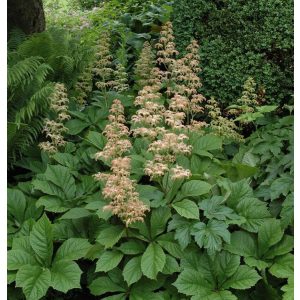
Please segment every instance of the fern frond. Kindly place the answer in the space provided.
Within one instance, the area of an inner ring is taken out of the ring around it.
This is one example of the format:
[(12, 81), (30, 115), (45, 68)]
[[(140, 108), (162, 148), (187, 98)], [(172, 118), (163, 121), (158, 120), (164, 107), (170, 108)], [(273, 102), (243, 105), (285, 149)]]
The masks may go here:
[[(30, 123), (26, 124), (22, 123), (18, 124), (12, 122), (8, 122), (7, 130), (7, 134), (8, 138), (7, 144), (8, 156), (7, 154), (8, 164), (9, 168), (12, 168), (17, 159), (23, 156), (22, 155), (32, 144), (37, 138), (43, 126), (43, 120), (40, 116), (32, 119)], [(19, 130), (18, 128), (19, 125)]]
[(50, 83), (35, 92), (26, 104), (26, 106), (22, 107), (15, 117), (15, 122), (18, 124), (27, 120), (30, 120), (31, 118), (40, 114), (41, 115), (45, 114), (45, 113), (48, 108), (50, 103), (49, 96), (53, 93), (54, 89), (54, 87), (53, 83)]
[(8, 66), (8, 74), (7, 78), (8, 84), (8, 88), (12, 88), (15, 86), (23, 86), (27, 84), (31, 79), (32, 81), (35, 74), (35, 73), (41, 64), (42, 58), (33, 56), (34, 57), (29, 57), (22, 60), (18, 62), (12, 66)]

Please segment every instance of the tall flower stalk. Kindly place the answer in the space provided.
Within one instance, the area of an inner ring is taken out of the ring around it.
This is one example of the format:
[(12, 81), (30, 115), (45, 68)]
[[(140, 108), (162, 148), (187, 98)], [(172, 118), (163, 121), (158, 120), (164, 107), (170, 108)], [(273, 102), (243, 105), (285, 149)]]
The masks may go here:
[(67, 93), (64, 84), (56, 83), (53, 93), (50, 100), (50, 108), (56, 115), (55, 119), (48, 119), (50, 118), (45, 119), (45, 123), (43, 131), (46, 133), (46, 137), (50, 139), (49, 141), (42, 142), (38, 145), (42, 150), (49, 153), (49, 154), (53, 154), (59, 151), (59, 149), (63, 147), (66, 143), (64, 139), (64, 135), (68, 129), (64, 126), (64, 122), (71, 118), (68, 112), (68, 106), (69, 100), (67, 97)]
[(95, 154), (95, 159), (102, 159), (111, 165), (109, 174), (100, 172), (94, 175), (95, 179), (104, 182), (105, 186), (102, 191), (103, 197), (111, 202), (102, 209), (108, 210), (119, 217), (127, 226), (132, 223), (138, 221), (143, 221), (145, 214), (149, 209), (139, 198), (139, 194), (136, 190), (136, 182), (130, 178), (131, 160), (126, 154), (131, 148), (131, 144), (129, 140), (129, 131), (126, 125), (125, 126), (124, 108), (119, 100), (114, 100), (111, 109), (110, 109), (109, 122), (106, 126), (104, 133), (107, 139), (107, 143), (103, 150)]

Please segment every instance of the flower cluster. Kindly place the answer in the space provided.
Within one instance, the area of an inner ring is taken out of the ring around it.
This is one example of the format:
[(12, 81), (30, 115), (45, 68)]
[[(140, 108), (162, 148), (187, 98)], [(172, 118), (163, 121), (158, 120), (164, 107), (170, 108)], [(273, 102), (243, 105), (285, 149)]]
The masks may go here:
[(125, 125), (124, 108), (120, 100), (115, 99), (110, 110), (109, 121), (104, 130), (103, 133), (107, 139), (107, 142), (103, 150), (95, 154), (95, 159), (102, 159), (105, 161), (111, 161), (111, 160), (121, 156), (125, 153), (132, 147), (131, 143), (128, 139), (129, 135), (129, 128)]
[(164, 105), (160, 102), (162, 95), (159, 91), (161, 86), (161, 77), (156, 67), (151, 70), (150, 78), (148, 79), (149, 85), (144, 86), (142, 90), (138, 94), (135, 100), (134, 104), (140, 107), (137, 111), (135, 115), (133, 115), (131, 119), (133, 126), (132, 131), (134, 136), (139, 136), (154, 140), (158, 134), (165, 130), (161, 127), (163, 120), (163, 114), (165, 110)]
[(92, 68), (90, 65), (85, 68), (84, 72), (80, 75), (78, 80), (75, 86), (75, 90), (76, 90), (78, 94), (77, 99), (78, 104), (81, 106), (85, 105), (87, 99), (89, 94), (91, 93), (93, 86), (93, 79)]
[(111, 174), (101, 173), (94, 174), (95, 179), (104, 182), (105, 186), (102, 191), (103, 197), (111, 202), (102, 209), (108, 210), (119, 217), (127, 226), (132, 223), (138, 221), (143, 221), (145, 213), (149, 208), (139, 199), (139, 195), (136, 190), (136, 182), (130, 179), (131, 161), (130, 157), (122, 157), (123, 154), (131, 148), (131, 144), (128, 138), (129, 130), (124, 124), (125, 120), (124, 113), (124, 108), (119, 100), (114, 100), (112, 107), (111, 107), (109, 119), (110, 123), (106, 127), (104, 132), (108, 140), (106, 145), (103, 151), (96, 154), (96, 158), (100, 158), (111, 159)]
[(112, 57), (110, 49), (111, 44), (111, 40), (108, 34), (104, 33), (101, 39), (101, 41), (97, 47), (96, 56), (96, 60), (95, 65), (93, 69), (94, 74), (99, 80), (95, 83), (98, 89), (102, 91), (113, 90), (120, 92), (126, 91), (129, 87), (128, 82), (128, 76), (125, 69), (124, 65), (120, 63), (114, 65), (112, 61)]
[(63, 123), (67, 120), (70, 119), (70, 115), (68, 113), (68, 106), (69, 100), (67, 97), (66, 89), (64, 84), (56, 83), (53, 94), (50, 99), (50, 107), (56, 114), (56, 120), (45, 119), (44, 132), (46, 133), (46, 137), (50, 138), (50, 141), (43, 142), (39, 144), (40, 148), (45, 151), (52, 154), (58, 152), (59, 148), (65, 145), (63, 134), (68, 131), (67, 130)]
[(199, 130), (206, 124), (203, 122), (199, 122), (194, 120), (195, 115), (203, 112), (204, 108), (200, 105), (205, 101), (205, 97), (197, 91), (202, 85), (198, 74), (201, 70), (199, 66), (200, 62), (199, 53), (199, 46), (196, 40), (193, 40), (187, 48), (187, 54), (183, 58), (175, 60), (173, 63), (171, 78), (173, 84), (168, 87), (167, 93), (171, 96), (170, 105), (171, 111), (183, 111), (186, 115), (188, 128), (191, 130)]
[[(236, 116), (246, 113), (252, 113), (255, 111), (255, 107), (259, 104), (258, 99), (259, 101), (258, 96), (256, 93), (256, 84), (253, 78), (249, 77), (245, 82), (243, 86), (243, 90), (241, 98), (237, 100), (237, 104), (229, 106), (226, 113)], [(248, 123), (244, 120), (240, 121), (243, 123)]]
[(166, 80), (167, 80), (170, 74), (175, 58), (179, 53), (176, 49), (174, 41), (175, 39), (173, 34), (173, 30), (172, 23), (168, 22), (162, 26), (162, 29), (160, 33), (160, 38), (158, 42), (155, 46), (157, 50), (157, 63), (164, 69), (162, 73), (165, 81)]
[(96, 82), (96, 85), (98, 89), (107, 91), (106, 90), (110, 88), (111, 88), (112, 84), (111, 78), (112, 79), (114, 73), (112, 61), (112, 57), (110, 49), (110, 38), (108, 34), (104, 33), (101, 37), (99, 44), (97, 46), (96, 51), (96, 55), (95, 53), (96, 59), (95, 64), (93, 68), (93, 72), (95, 76), (99, 78), (100, 80)]
[(188, 155), (191, 153), (192, 147), (184, 142), (189, 138), (184, 134), (177, 134), (173, 132), (166, 131), (162, 135), (161, 139), (155, 141), (150, 144), (148, 148), (149, 152), (153, 153), (154, 156), (152, 160), (147, 161), (144, 170), (146, 175), (147, 175), (152, 179), (163, 176), (166, 172), (170, 171), (172, 175), (172, 179), (175, 179), (189, 177), (190, 175), (189, 171), (177, 166), (174, 169), (172, 166), (176, 161), (176, 156), (181, 154), (182, 155)]
[(153, 54), (151, 46), (149, 42), (145, 42), (139, 58), (136, 63), (134, 73), (135, 80), (138, 88), (143, 88), (143, 87), (151, 84), (150, 79), (153, 67), (154, 67), (154, 54)]
[(235, 125), (234, 121), (226, 118), (221, 115), (221, 111), (216, 100), (212, 97), (211, 99), (207, 101), (206, 109), (208, 110), (208, 114), (211, 118), (210, 127), (215, 134), (234, 140), (238, 142), (242, 142), (243, 141), (243, 137), (237, 132), (239, 128)]
[(128, 80), (128, 74), (127, 74), (124, 66), (120, 63), (119, 62), (116, 66), (116, 70), (114, 72), (114, 78), (115, 78), (113, 82), (111, 82), (111, 85), (115, 91), (119, 92), (123, 92), (129, 89)]

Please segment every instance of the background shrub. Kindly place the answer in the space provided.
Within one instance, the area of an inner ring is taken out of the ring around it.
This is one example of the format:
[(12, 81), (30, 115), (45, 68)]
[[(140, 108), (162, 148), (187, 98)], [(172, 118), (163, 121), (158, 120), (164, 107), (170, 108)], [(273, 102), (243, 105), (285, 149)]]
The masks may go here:
[(292, 102), (293, 84), (293, 0), (284, 1), (278, 0), (273, 1), (267, 0), (241, 1), (229, 0), (179, 0), (174, 2), (173, 22), (176, 38), (176, 43), (179, 50), (183, 50), (193, 37), (200, 41), (200, 47), (203, 71), (203, 91), (206, 96), (214, 96), (224, 103), (231, 103), (237, 99), (241, 93), (243, 83), (249, 75), (254, 77), (257, 83), (266, 90), (266, 98), (269, 102), (276, 103)]

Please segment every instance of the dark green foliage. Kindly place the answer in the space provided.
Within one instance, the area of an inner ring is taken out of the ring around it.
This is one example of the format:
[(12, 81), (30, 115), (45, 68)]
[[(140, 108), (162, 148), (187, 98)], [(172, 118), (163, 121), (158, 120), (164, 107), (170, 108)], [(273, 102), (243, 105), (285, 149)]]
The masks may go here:
[(200, 52), (201, 58), (203, 90), (205, 96), (214, 96), (225, 104), (234, 103), (241, 93), (243, 84), (247, 77), (252, 76), (261, 88), (266, 90), (266, 100), (271, 103), (292, 103), (293, 85), (293, 0), (283, 1), (258, 0), (252, 1), (218, 0), (179, 0), (174, 2), (173, 22), (178, 50), (183, 50), (188, 44), (191, 38), (196, 38), (200, 43)]
[(34, 35), (22, 43), (18, 48), (18, 53), (21, 57), (38, 56), (43, 57), (48, 64), (53, 68), (53, 73), (47, 78), (52, 81), (65, 83), (70, 88), (76, 81), (78, 77), (88, 63), (92, 55), (92, 49), (80, 44), (80, 38), (73, 35), (65, 30), (57, 29), (52, 29), (45, 32)]
[(88, 63), (91, 56), (91, 51), (80, 44), (78, 38), (74, 38), (71, 34), (61, 30), (52, 30), (37, 34), (28, 38), (20, 31), (16, 30), (11, 33), (11, 37), (8, 43), (8, 134), (8, 162), (11, 167), (18, 157), (35, 141), (43, 126), (43, 119), (48, 112), (49, 104), (49, 97), (53, 90), (53, 86), (54, 82), (64, 82), (69, 88), (74, 85), (78, 77)]

